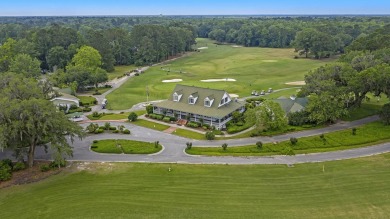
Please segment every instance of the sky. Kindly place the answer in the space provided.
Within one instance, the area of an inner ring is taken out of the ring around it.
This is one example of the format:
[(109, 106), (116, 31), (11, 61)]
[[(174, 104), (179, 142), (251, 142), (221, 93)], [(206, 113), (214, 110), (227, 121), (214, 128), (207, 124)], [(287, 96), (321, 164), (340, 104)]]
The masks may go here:
[(1, 0), (0, 7), (0, 16), (62, 16), (83, 15), (87, 16), (96, 15), (193, 15), (268, 15), (272, 14), (303, 15), (307, 15), (354, 14), (373, 15), (371, 14), (390, 15), (390, 0), (286, 0), (109, 0), (63, 0), (59, 1), (55, 0)]

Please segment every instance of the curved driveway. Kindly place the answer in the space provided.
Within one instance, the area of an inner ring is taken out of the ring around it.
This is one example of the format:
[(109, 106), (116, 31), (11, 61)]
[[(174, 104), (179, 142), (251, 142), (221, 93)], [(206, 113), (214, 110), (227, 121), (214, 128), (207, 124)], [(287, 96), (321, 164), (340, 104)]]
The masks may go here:
[[(177, 136), (137, 126), (127, 123), (111, 122), (112, 125), (123, 125), (131, 131), (132, 135), (104, 134), (87, 136), (83, 141), (77, 140), (73, 143), (74, 151), (73, 158), (68, 159), (75, 161), (119, 162), (144, 162), (167, 163), (213, 164), (288, 164), (312, 162), (321, 162), (325, 161), (347, 159), (366, 156), (383, 153), (390, 152), (390, 143), (367, 147), (341, 151), (309, 154), (303, 154), (291, 156), (248, 157), (214, 156), (194, 156), (188, 155), (183, 152), (186, 146), (185, 142), (192, 141), (194, 146), (211, 146), (220, 147), (222, 143), (227, 143), (231, 146), (254, 144), (257, 141), (270, 142), (287, 140), (291, 137), (301, 137), (321, 134), (353, 127), (377, 120), (379, 118), (375, 116), (352, 122), (343, 122), (324, 128), (293, 133), (271, 137), (261, 137), (214, 141), (192, 140)], [(98, 140), (101, 139), (126, 139), (152, 142), (158, 140), (164, 146), (164, 150), (160, 153), (152, 155), (101, 154), (90, 151), (89, 147), (93, 140)], [(50, 159), (50, 155), (44, 154), (43, 151), (37, 151), (37, 159)], [(85, 127), (89, 124), (81, 124)]]

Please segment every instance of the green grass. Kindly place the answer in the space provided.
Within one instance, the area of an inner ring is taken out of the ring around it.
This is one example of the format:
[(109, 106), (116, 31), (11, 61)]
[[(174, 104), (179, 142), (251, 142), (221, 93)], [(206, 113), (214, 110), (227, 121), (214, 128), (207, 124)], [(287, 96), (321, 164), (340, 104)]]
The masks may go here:
[(97, 142), (92, 144), (91, 150), (92, 150), (99, 153), (103, 153), (122, 154), (120, 153), (129, 154), (151, 154), (156, 153), (162, 150), (162, 146), (160, 145), (156, 148), (154, 143), (137, 141), (131, 140), (115, 140), (109, 139), (111, 140), (100, 140)]
[(296, 154), (323, 152), (341, 150), (356, 148), (385, 142), (390, 140), (390, 126), (385, 126), (379, 122), (374, 122), (358, 127), (357, 128), (357, 135), (352, 135), (352, 130), (350, 129), (324, 134), (326, 141), (324, 142), (319, 136), (315, 136), (299, 138), (297, 144), (293, 146), (289, 141), (278, 142), (277, 144), (269, 143), (263, 145), (262, 149), (258, 149), (255, 145), (228, 147), (227, 150), (223, 150), (222, 147), (193, 147), (189, 150), (186, 150), (187, 153), (195, 155), (226, 156), (254, 156), (277, 155), (285, 153), (286, 148), (292, 148)]
[(70, 173), (64, 172), (37, 183), (0, 189), (0, 218), (145, 218), (211, 218), (215, 219), (246, 218), (317, 218), (321, 219), (334, 218), (387, 218), (390, 213), (390, 153), (375, 156), (349, 160), (320, 163), (297, 164), (290, 168), (285, 165), (199, 165), (121, 163), (89, 164), (87, 170)]
[(112, 80), (118, 77), (122, 76), (126, 73), (138, 68), (133, 65), (124, 65), (122, 66), (115, 66), (115, 70), (113, 72), (107, 73), (108, 75), (108, 79), (111, 80)]
[(83, 102), (84, 104), (95, 105), (94, 103), (96, 100), (94, 97), (90, 96), (78, 96), (76, 97), (80, 99), (80, 102)]
[(352, 121), (357, 120), (370, 116), (378, 114), (382, 108), (382, 106), (380, 105), (373, 104), (363, 103), (360, 108), (356, 108), (349, 111), (349, 115), (342, 118), (342, 120), (348, 121)]
[(146, 120), (140, 119), (139, 119), (136, 121), (130, 123), (132, 124), (148, 128), (156, 130), (161, 131), (168, 129), (170, 126), (157, 123)]
[[(184, 80), (179, 84), (190, 85), (194, 85), (204, 87), (211, 87), (217, 89), (224, 89), (233, 94), (238, 94), (242, 97), (250, 95), (252, 90), (265, 90), (270, 87), (277, 89), (291, 86), (285, 85), (286, 82), (296, 81), (304, 79), (304, 75), (311, 69), (316, 68), (332, 61), (331, 59), (318, 60), (302, 59), (294, 59), (294, 49), (257, 48), (234, 48), (230, 45), (221, 45), (217, 47), (208, 40), (209, 48), (202, 51), (174, 61), (163, 67), (171, 70), (171, 72), (163, 71), (160, 66), (152, 67), (144, 73), (137, 77), (130, 78), (126, 83), (107, 96), (107, 98), (113, 109), (126, 109), (137, 103), (146, 101), (146, 87), (148, 87), (150, 95), (150, 100), (163, 99), (167, 99), (170, 93), (174, 87), (176, 83), (162, 83), (162, 80), (179, 78)], [(237, 82), (218, 82), (212, 83), (200, 82), (200, 80), (215, 78), (228, 78), (235, 78)], [(185, 73), (174, 72), (180, 70)], [(269, 60), (275, 60), (271, 63)]]
[(172, 133), (172, 134), (183, 137), (192, 139), (201, 140), (205, 140), (205, 134), (203, 134), (196, 132), (184, 129), (181, 129), (179, 128), (175, 130), (176, 131)]

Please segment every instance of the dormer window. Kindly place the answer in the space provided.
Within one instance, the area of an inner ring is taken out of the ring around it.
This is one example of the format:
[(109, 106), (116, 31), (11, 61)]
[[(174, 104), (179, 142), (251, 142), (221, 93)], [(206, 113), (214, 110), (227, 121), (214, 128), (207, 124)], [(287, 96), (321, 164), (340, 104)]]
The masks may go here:
[(173, 93), (172, 97), (173, 101), (178, 102), (179, 102), (182, 96), (183, 95), (177, 92), (176, 92), (174, 93)]
[(173, 94), (173, 101), (178, 102), (179, 100), (179, 96), (177, 94)]
[(196, 92), (192, 94), (188, 97), (188, 103), (191, 104), (195, 104), (198, 98), (198, 93)]
[(204, 106), (207, 107), (211, 107), (211, 106), (213, 103), (214, 99), (211, 97), (206, 97), (204, 100)]

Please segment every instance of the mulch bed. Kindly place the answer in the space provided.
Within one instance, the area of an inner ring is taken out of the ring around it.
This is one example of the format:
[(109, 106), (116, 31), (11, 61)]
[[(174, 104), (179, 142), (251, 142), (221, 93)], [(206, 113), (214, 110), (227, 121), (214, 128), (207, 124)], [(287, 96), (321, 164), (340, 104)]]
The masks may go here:
[(63, 169), (56, 169), (45, 172), (43, 172), (39, 169), (42, 164), (48, 163), (47, 164), (50, 162), (46, 162), (40, 161), (38, 162), (36, 161), (33, 167), (23, 170), (15, 172), (13, 172), (12, 177), (9, 181), (0, 182), (0, 189), (3, 188), (11, 186), (16, 185), (26, 184), (40, 181), (41, 180), (45, 179), (53, 175), (60, 173)]

